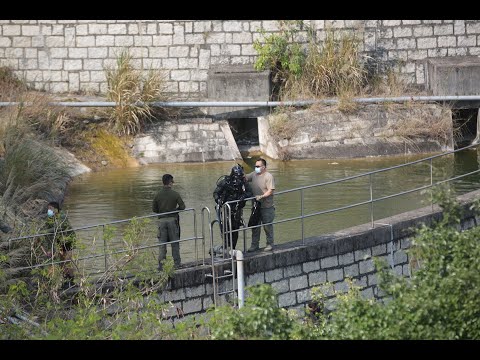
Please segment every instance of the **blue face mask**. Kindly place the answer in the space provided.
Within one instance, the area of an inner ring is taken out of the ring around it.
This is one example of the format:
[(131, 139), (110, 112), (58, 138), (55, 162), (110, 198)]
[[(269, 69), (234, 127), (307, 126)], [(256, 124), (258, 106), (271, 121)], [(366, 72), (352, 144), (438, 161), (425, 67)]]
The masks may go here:
[(255, 171), (258, 175), (259, 174), (261, 173), (261, 168), (259, 167), (255, 167)]
[(48, 209), (47, 213), (48, 217), (52, 217), (54, 215), (54, 211), (50, 209)]

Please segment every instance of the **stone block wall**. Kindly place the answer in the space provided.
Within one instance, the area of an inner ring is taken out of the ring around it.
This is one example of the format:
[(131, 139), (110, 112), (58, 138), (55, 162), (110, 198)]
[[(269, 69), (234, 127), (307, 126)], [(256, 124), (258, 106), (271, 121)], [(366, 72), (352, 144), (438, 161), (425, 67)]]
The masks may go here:
[(230, 160), (241, 160), (242, 158), (227, 121), (218, 121), (214, 122), (210, 119), (204, 118), (190, 119), (177, 123), (167, 121), (151, 127), (145, 134), (140, 135), (135, 138), (132, 150), (133, 155), (138, 159), (141, 164), (156, 163), (204, 162)]
[[(279, 23), (274, 20), (51, 20), (0, 20), (0, 64), (9, 66), (36, 88), (58, 93), (71, 92), (104, 93), (107, 87), (103, 67), (113, 65), (119, 52), (127, 47), (135, 60), (134, 64), (138, 69), (161, 68), (166, 72), (168, 91), (183, 97), (199, 99), (206, 97), (208, 71), (212, 66), (223, 65), (254, 64), (257, 54), (253, 47), (253, 41), (263, 38), (259, 30), (264, 29), (267, 35), (279, 31)], [(360, 53), (371, 56), (386, 63), (401, 61), (401, 71), (409, 82), (420, 85), (425, 85), (425, 59), (469, 55), (480, 56), (480, 20), (305, 20), (306, 24), (313, 27), (317, 41), (324, 41), (327, 29), (333, 29), (337, 35), (346, 32), (354, 33), (360, 40)], [(299, 33), (297, 41), (305, 43), (308, 34), (304, 31)]]
[(276, 159), (325, 159), (348, 158), (423, 152), (435, 152), (453, 150), (454, 145), (452, 113), (450, 109), (434, 104), (416, 104), (412, 105), (394, 104), (384, 105), (360, 105), (357, 111), (350, 113), (344, 113), (333, 107), (314, 110), (304, 110), (258, 118), (260, 151), (270, 157)]

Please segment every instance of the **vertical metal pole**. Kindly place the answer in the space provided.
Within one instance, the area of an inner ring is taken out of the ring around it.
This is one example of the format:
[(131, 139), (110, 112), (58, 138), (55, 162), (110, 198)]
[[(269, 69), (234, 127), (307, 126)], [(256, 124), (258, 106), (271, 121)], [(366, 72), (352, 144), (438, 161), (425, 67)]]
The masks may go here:
[[(194, 238), (195, 256), (195, 261), (198, 262), (198, 256), (197, 239), (197, 229), (196, 216), (196, 212), (194, 208), (193, 212), (193, 216), (194, 234)], [(179, 221), (180, 223), (180, 218)]]
[(391, 240), (391, 267), (393, 271), (394, 269), (394, 264), (395, 266), (394, 259), (394, 244), (395, 246), (393, 235), (393, 225), (391, 224), (389, 224), (390, 228)]
[(432, 214), (433, 212), (433, 159), (430, 159), (430, 192), (431, 204)]
[(208, 213), (208, 224), (210, 224), (210, 211), (207, 207), (203, 207), (201, 212), (202, 218), (202, 224), (201, 222), (202, 230), (202, 238), (203, 258), (203, 263), (201, 264), (205, 265), (206, 255), (206, 248), (205, 229), (205, 211), (209, 212)]
[[(242, 308), (244, 305), (244, 281), (243, 258), (243, 254), (241, 251), (237, 250), (232, 250), (232, 257), (235, 257), (236, 261), (237, 286), (238, 292), (238, 308)], [(232, 281), (236, 280), (233, 277)]]
[(239, 297), (238, 292), (238, 285), (235, 280), (238, 277), (237, 272), (237, 261), (234, 252), (233, 248), (229, 250), (228, 250), (231, 257), (232, 276), (231, 281), (232, 281), (232, 285), (233, 303), (238, 305), (238, 301)]
[(204, 212), (205, 208), (202, 208), (201, 213), (201, 225), (202, 241), (203, 257), (203, 261), (202, 265), (205, 265), (205, 256), (206, 252), (205, 251), (205, 237), (204, 216)]
[(302, 245), (305, 245), (304, 230), (304, 193), (302, 188), (301, 190), (301, 225), (302, 241)]
[(371, 227), (374, 228), (374, 223), (373, 206), (373, 189), (372, 178), (372, 174), (370, 174), (369, 177), (370, 195), (370, 203), (371, 221)]
[(214, 306), (216, 307), (217, 305), (217, 286), (216, 281), (217, 281), (216, 277), (216, 273), (214, 261), (213, 244), (213, 224), (218, 220), (215, 220), (210, 223), (210, 249), (211, 249), (210, 253), (211, 257), (212, 273), (212, 282)]
[[(226, 203), (228, 204), (225, 204), (225, 209), (224, 214), (225, 212), (224, 226), (225, 224), (224, 230), (224, 234), (226, 234), (227, 244), (224, 243), (224, 253), (224, 257), (229, 257), (225, 255), (231, 255), (229, 250), (233, 250), (233, 239), (232, 216), (232, 210), (230, 204)], [(233, 266), (233, 261), (232, 263), (232, 268)]]
[(244, 224), (242, 232), (243, 234), (243, 251), (244, 253), (247, 252), (246, 234), (245, 224)]
[(102, 225), (102, 235), (104, 246), (104, 260), (105, 270), (106, 272), (108, 267), (107, 264), (107, 249), (105, 237), (105, 225)]

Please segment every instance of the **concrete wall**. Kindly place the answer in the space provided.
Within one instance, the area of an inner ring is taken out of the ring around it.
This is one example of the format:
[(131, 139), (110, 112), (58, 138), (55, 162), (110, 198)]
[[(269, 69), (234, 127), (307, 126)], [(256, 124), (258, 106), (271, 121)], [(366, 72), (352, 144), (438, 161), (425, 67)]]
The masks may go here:
[[(454, 145), (453, 136), (453, 124), (451, 110), (434, 104), (418, 104), (412, 105), (390, 104), (386, 105), (372, 105), (360, 106), (358, 110), (350, 114), (342, 112), (335, 108), (312, 109), (268, 116), (258, 118), (260, 151), (273, 159), (324, 159), (349, 158), (423, 152), (435, 152), (453, 150)], [(435, 139), (435, 132), (443, 127), (445, 138)], [(407, 134), (412, 135), (416, 137), (407, 137)]]
[(241, 160), (242, 158), (227, 121), (219, 121), (213, 122), (211, 119), (203, 118), (185, 120), (180, 123), (175, 123), (166, 121), (152, 127), (144, 134), (135, 138), (132, 150), (133, 155), (138, 159), (141, 164), (155, 163), (202, 162), (226, 160)]
[[(327, 282), (332, 283), (336, 290), (342, 292), (347, 291), (348, 287), (345, 279), (350, 276), (361, 289), (361, 293), (368, 298), (384, 296), (379, 292), (377, 275), (373, 263), (373, 257), (384, 258), (393, 268), (396, 274), (409, 277), (410, 273), (410, 259), (406, 251), (410, 246), (414, 228), (423, 224), (428, 225), (441, 217), (441, 211), (436, 205), (434, 209), (431, 206), (376, 221), (375, 229), (369, 224), (354, 227), (334, 233), (307, 239), (306, 246), (302, 246), (299, 241), (281, 245), (271, 253), (246, 254), (244, 263), (246, 286), (266, 283), (272, 285), (278, 293), (278, 304), (282, 307), (301, 310), (311, 299), (311, 288)], [(186, 316), (205, 312), (213, 303), (213, 292), (211, 280), (206, 275), (211, 274), (211, 266), (200, 267), (178, 270), (165, 291), (159, 295), (161, 300), (173, 303), (169, 315), (175, 316), (178, 307)], [(477, 226), (480, 217), (474, 215), (469, 208), (470, 204), (480, 196), (479, 190), (458, 197), (466, 213), (462, 222), (462, 230)], [(226, 281), (220, 281), (220, 290), (231, 289), (231, 284)], [(215, 267), (221, 275), (230, 266), (220, 264)], [(224, 297), (219, 304), (225, 303)]]
[[(353, 114), (345, 114), (333, 108), (328, 110), (304, 110), (258, 118), (258, 132), (261, 153), (273, 159), (328, 159), (361, 157), (423, 152), (435, 152), (453, 150), (453, 127), (451, 110), (432, 104), (410, 106), (406, 105), (391, 104), (387, 106), (381, 105), (369, 105), (363, 106)], [(241, 160), (242, 157), (231, 130), (228, 121), (209, 118), (191, 118), (176, 122), (166, 121), (153, 126), (145, 133), (135, 137), (132, 153), (142, 164), (154, 163), (199, 162), (226, 160)], [(406, 139), (398, 134), (394, 130), (403, 131), (407, 124), (420, 124), (422, 131), (429, 131), (443, 122), (448, 128), (448, 138), (437, 141), (432, 134), (429, 138)]]
[(480, 95), (480, 58), (476, 56), (474, 57), (448, 58), (429, 59), (427, 62), (426, 83), (427, 87), (433, 95)]
[[(215, 101), (269, 101), (271, 93), (270, 71), (257, 71), (250, 65), (238, 65), (230, 66), (213, 66), (209, 72), (207, 82), (208, 100)], [(216, 118), (224, 119), (241, 118), (251, 118), (268, 114), (269, 108), (247, 107), (209, 107), (208, 114)]]
[[(273, 20), (38, 20), (0, 20), (0, 64), (12, 66), (18, 73), (36, 88), (54, 92), (74, 92), (105, 93), (106, 87), (104, 66), (113, 64), (119, 51), (127, 47), (135, 59), (135, 66), (140, 69), (152, 67), (165, 69), (168, 81), (168, 91), (191, 98), (205, 98), (207, 94), (207, 83), (208, 71), (212, 66), (221, 65), (253, 64), (257, 54), (253, 47), (253, 41), (263, 38), (258, 31), (263, 28), (267, 35), (279, 31), (279, 23)], [(362, 54), (372, 56), (386, 63), (402, 60), (401, 70), (407, 80), (418, 85), (425, 85), (424, 59), (431, 58), (471, 55), (480, 56), (480, 20), (304, 20), (313, 27), (318, 42), (325, 38), (326, 29), (331, 28), (339, 34), (346, 31), (353, 32), (361, 41), (360, 49)], [(299, 43), (306, 40), (306, 31), (298, 36)]]

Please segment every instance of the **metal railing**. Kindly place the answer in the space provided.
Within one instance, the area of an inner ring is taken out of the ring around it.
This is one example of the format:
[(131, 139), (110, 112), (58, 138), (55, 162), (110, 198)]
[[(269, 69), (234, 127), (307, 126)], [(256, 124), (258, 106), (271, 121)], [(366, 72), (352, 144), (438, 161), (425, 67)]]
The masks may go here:
[[(316, 99), (276, 101), (164, 101), (166, 102), (156, 101), (145, 103), (138, 101), (133, 104), (140, 106), (147, 104), (154, 107), (250, 107), (266, 107), (289, 106), (307, 106), (315, 104), (337, 104), (341, 101), (335, 97), (330, 99)], [(480, 95), (449, 95), (427, 96), (419, 96), (414, 95), (410, 96), (388, 97), (353, 98), (352, 102), (363, 103), (410, 102), (411, 101), (430, 102), (463, 101), (480, 101)], [(52, 106), (75, 107), (114, 107), (119, 105), (119, 103), (110, 101), (85, 101), (81, 102), (65, 101), (54, 101), (47, 103)], [(6, 102), (0, 102), (0, 107), (17, 106), (17, 105), (28, 106), (33, 105), (33, 102), (22, 102), (8, 101)]]
[[(369, 205), (370, 209), (370, 219), (371, 227), (375, 228), (374, 204), (384, 200), (432, 188), (436, 186), (456, 180), (475, 174), (480, 173), (480, 168), (470, 172), (435, 182), (433, 180), (433, 160), (439, 158), (448, 156), (458, 152), (478, 147), (478, 142), (459, 149), (435, 155), (403, 164), (351, 176), (336, 180), (327, 181), (316, 184), (275, 192), (275, 197), (281, 196), (289, 193), (300, 192), (300, 215), (275, 221), (268, 223), (247, 227), (231, 231), (243, 231), (272, 224), (272, 225), (299, 220), (301, 221), (301, 235), (302, 245), (305, 245), (305, 235), (304, 220), (308, 218), (325, 214), (334, 213), (360, 206)], [(354, 203), (339, 207), (306, 214), (304, 203), (304, 194), (306, 190), (333, 184), (337, 184), (356, 179), (364, 178), (368, 176), (368, 183), (370, 198), (367, 200)], [(393, 194), (374, 198), (374, 189), (372, 179), (374, 175), (394, 170), (411, 166), (420, 163), (428, 163), (429, 167), (429, 184)], [(239, 201), (235, 200), (224, 203), (225, 205), (232, 206)], [(254, 200), (253, 196), (244, 200)], [(433, 212), (433, 199), (431, 199), (432, 210)]]
[[(85, 252), (84, 248), (88, 248), (86, 236), (81, 237), (80, 234), (89, 233), (90, 247), (96, 250), (93, 254), (79, 256), (72, 260), (59, 260), (55, 259), (52, 243), (51, 256), (47, 260), (30, 265), (16, 268), (18, 270), (34, 269), (56, 265), (60, 265), (69, 262), (77, 263), (103, 259), (102, 264), (104, 269), (100, 269), (98, 261), (90, 267), (89, 275), (97, 273), (106, 272), (110, 270), (109, 260), (116, 255), (139, 251), (159, 248), (159, 244), (157, 239), (156, 226), (150, 227), (143, 225), (149, 232), (144, 233), (142, 237), (143, 243), (138, 246), (126, 244), (125, 248), (121, 248), (121, 240), (126, 235), (121, 233), (134, 221), (148, 220), (153, 218), (157, 218), (161, 215), (168, 215), (184, 213), (191, 214), (191, 220), (193, 223), (194, 235), (189, 237), (180, 237), (180, 239), (175, 241), (167, 242), (165, 246), (172, 244), (193, 241), (193, 250), (195, 257), (195, 262), (200, 262), (198, 241), (202, 240), (201, 248), (205, 249), (205, 236), (197, 236), (196, 214), (196, 210), (192, 208), (187, 209), (157, 214), (153, 214), (80, 227), (73, 228), (77, 238), (76, 242), (80, 249), (76, 248), (72, 251), (79, 253)], [(8, 245), (8, 249), (15, 247), (17, 243), (28, 241), (31, 249), (36, 248), (35, 244), (41, 242), (44, 237), (55, 235), (55, 233), (36, 233), (38, 234), (16, 237), (7, 239)], [(152, 261), (149, 265), (157, 268), (158, 262)], [(99, 239), (101, 243), (100, 252), (97, 245)], [(30, 259), (34, 258), (34, 254), (30, 254)], [(151, 236), (150, 241), (144, 241), (149, 239), (149, 235)], [(111, 232), (113, 236), (108, 235)], [(117, 233), (115, 237), (115, 230)]]
[[(479, 144), (473, 144), (463, 148), (439, 154), (403, 164), (329, 181), (276, 192), (275, 197), (293, 193), (299, 193), (300, 201), (299, 215), (287, 218), (279, 219), (267, 224), (263, 224), (252, 226), (244, 226), (232, 231), (231, 223), (227, 223), (231, 217), (231, 207), (239, 200), (226, 202), (223, 209), (227, 222), (223, 221), (223, 227), (220, 232), (219, 243), (224, 244), (223, 232), (231, 241), (233, 232), (243, 232), (243, 247), (246, 252), (246, 244), (245, 231), (251, 229), (271, 224), (273, 225), (300, 220), (301, 227), (300, 234), (301, 243), (305, 246), (305, 220), (317, 216), (336, 213), (351, 208), (363, 206), (369, 206), (370, 227), (375, 228), (375, 204), (380, 201), (421, 191), (475, 174), (480, 173), (480, 169), (434, 182), (433, 169), (434, 171), (433, 160), (444, 157), (479, 146)], [(305, 208), (305, 192), (310, 189), (321, 188), (328, 185), (341, 183), (362, 178), (367, 179), (366, 185), (369, 196), (364, 200), (337, 207), (319, 211), (307, 212)], [(149, 227), (151, 241), (126, 249), (112, 249), (112, 244), (107, 243), (105, 233), (108, 227), (120, 227), (129, 223), (133, 220), (156, 218), (159, 214), (148, 215), (72, 229), (77, 233), (94, 229), (101, 229), (102, 248), (98, 250), (97, 242), (99, 237), (95, 234), (90, 237), (91, 246), (96, 249), (96, 253), (78, 257), (73, 261), (78, 262), (103, 258), (103, 271), (107, 271), (109, 267), (109, 259), (116, 255), (132, 251), (146, 251), (150, 250), (150, 254), (155, 255), (150, 249), (158, 249), (159, 245), (156, 235), (156, 226)], [(213, 262), (213, 258), (207, 249), (213, 247), (213, 227), (219, 220), (211, 220), (211, 213), (209, 208), (205, 206), (201, 209), (201, 232), (198, 228), (196, 218), (196, 210), (191, 208), (180, 211), (165, 213), (159, 215), (166, 215), (176, 213), (188, 213), (192, 216), (191, 220), (193, 224), (193, 236), (180, 238), (179, 240), (167, 244), (188, 242), (193, 244), (181, 248), (182, 252), (188, 250), (194, 253), (194, 262), (192, 266), (206, 265), (209, 260)], [(422, 163), (428, 164), (429, 174), (428, 184), (397, 192), (392, 194), (374, 197), (375, 188), (373, 179), (375, 175), (402, 168), (410, 167)], [(34, 240), (50, 234), (43, 233), (7, 239), (9, 246), (17, 241)], [(30, 269), (64, 263), (71, 260), (55, 261), (53, 257), (46, 262), (25, 267), (25, 269)], [(244, 199), (249, 203), (253, 198)], [(212, 240), (206, 242), (207, 237)]]

